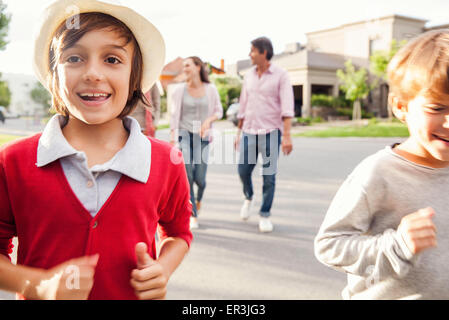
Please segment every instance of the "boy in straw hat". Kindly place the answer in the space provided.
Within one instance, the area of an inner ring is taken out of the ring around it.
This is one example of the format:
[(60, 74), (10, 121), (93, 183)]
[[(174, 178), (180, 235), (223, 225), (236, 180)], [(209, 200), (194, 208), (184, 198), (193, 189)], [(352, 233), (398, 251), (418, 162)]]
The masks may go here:
[[(59, 0), (50, 5), (42, 16), (35, 43), (34, 64), (37, 77), (51, 93), (53, 105), (58, 114), (50, 120), (43, 133), (11, 143), (0, 150), (0, 289), (16, 292), (29, 299), (161, 299), (165, 297), (168, 280), (187, 252), (192, 239), (189, 223), (192, 207), (189, 201), (189, 187), (181, 154), (166, 143), (143, 136), (136, 120), (128, 116), (139, 101), (145, 101), (143, 93), (150, 89), (162, 69), (165, 51), (163, 39), (157, 29), (147, 20), (129, 8), (93, 0)], [(11, 240), (16, 235), (20, 244), (17, 265), (10, 264)], [(156, 252), (155, 231), (159, 230), (160, 246)]]

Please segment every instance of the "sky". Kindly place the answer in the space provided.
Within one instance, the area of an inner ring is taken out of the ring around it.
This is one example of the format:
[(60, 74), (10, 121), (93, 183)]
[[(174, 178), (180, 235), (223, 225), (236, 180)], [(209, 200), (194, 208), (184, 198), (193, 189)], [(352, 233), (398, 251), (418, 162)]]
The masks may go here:
[[(286, 44), (297, 42), (306, 44), (305, 33), (338, 26), (348, 23), (372, 19), (393, 14), (398, 14), (428, 20), (427, 26), (449, 23), (449, 0), (375, 0), (308, 0), (165, 0), (161, 1), (147, 0), (110, 0), (132, 8), (150, 20), (163, 35), (166, 45), (166, 64), (176, 58), (196, 55), (216, 66), (220, 66), (220, 59), (225, 59), (225, 66), (248, 58), (250, 41), (260, 36), (267, 36), (272, 40), (275, 53), (282, 52)], [(8, 38), (9, 43), (5, 51), (0, 51), (0, 72), (13, 73), (33, 74), (32, 62), (33, 35), (36, 18), (44, 7), (53, 0), (3, 0), (7, 5), (7, 11), (12, 14)]]

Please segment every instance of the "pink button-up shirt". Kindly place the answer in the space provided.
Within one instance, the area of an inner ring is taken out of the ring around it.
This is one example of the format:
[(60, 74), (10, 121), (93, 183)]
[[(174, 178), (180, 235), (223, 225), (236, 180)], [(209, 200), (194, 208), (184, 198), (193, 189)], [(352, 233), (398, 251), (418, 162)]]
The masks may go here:
[(240, 109), (237, 117), (244, 120), (242, 129), (244, 133), (255, 134), (265, 134), (277, 129), (283, 131), (283, 117), (294, 117), (294, 99), (292, 87), (286, 71), (277, 66), (271, 64), (259, 79), (255, 66), (249, 70), (245, 76), (243, 86), (240, 97)]

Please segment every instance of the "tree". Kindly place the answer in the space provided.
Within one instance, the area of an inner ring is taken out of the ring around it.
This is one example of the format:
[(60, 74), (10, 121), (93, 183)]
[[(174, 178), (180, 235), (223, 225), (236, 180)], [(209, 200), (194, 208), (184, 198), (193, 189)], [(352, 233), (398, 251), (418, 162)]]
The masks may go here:
[(380, 79), (386, 81), (387, 81), (387, 68), (389, 63), (398, 50), (406, 44), (408, 40), (403, 40), (399, 42), (396, 40), (394, 38), (390, 44), (390, 50), (380, 50), (376, 51), (371, 55), (370, 60), (370, 71)]
[[(11, 15), (6, 13), (6, 4), (4, 4), (2, 0), (0, 0), (0, 50), (5, 50), (7, 43), (6, 39), (8, 31), (8, 27), (11, 19)], [(9, 89), (8, 84), (4, 81), (0, 81), (0, 105), (7, 107), (10, 103), (11, 99), (11, 93)], [(0, 77), (1, 79), (1, 72)]]
[(6, 4), (4, 4), (2, 0), (0, 0), (0, 50), (4, 50), (5, 49), (8, 42), (6, 41), (7, 33), (8, 35), (9, 24), (11, 20), (11, 15), (7, 13), (6, 12)]
[(227, 109), (229, 105), (237, 101), (240, 96), (242, 86), (240, 78), (221, 75), (211, 75), (210, 79), (214, 83), (217, 88), (225, 114)]
[(47, 90), (40, 82), (36, 82), (35, 87), (31, 90), (30, 94), (33, 101), (42, 105), (44, 109), (44, 110), (48, 112), (51, 106), (51, 98), (50, 94)]
[(8, 83), (4, 81), (0, 81), (0, 105), (6, 107), (7, 107), (10, 105), (11, 97), (11, 92), (8, 86)]
[(361, 120), (361, 104), (360, 100), (367, 97), (371, 89), (367, 82), (368, 78), (368, 71), (364, 68), (359, 68), (357, 71), (350, 59), (345, 62), (345, 70), (337, 69), (337, 76), (341, 82), (340, 88), (345, 94), (346, 99), (349, 100), (353, 103), (353, 120)]
[[(380, 50), (376, 51), (371, 55), (370, 60), (370, 71), (378, 78), (373, 82), (373, 87), (378, 87), (381, 82), (388, 82), (387, 75), (387, 71), (388, 65), (391, 60), (398, 50), (406, 44), (408, 40), (403, 40), (399, 42), (396, 40), (394, 38), (390, 44), (390, 50)], [(393, 117), (391, 106), (388, 105), (388, 115), (390, 119)]]

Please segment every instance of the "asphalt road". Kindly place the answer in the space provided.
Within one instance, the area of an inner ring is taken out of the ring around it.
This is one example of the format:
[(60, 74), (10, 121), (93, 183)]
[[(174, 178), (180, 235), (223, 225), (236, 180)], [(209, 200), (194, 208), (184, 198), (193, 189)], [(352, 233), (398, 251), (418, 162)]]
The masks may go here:
[(42, 131), (44, 127), (44, 125), (40, 118), (26, 117), (28, 118), (22, 118), (6, 119), (5, 123), (0, 123), (0, 133), (5, 134), (24, 136), (31, 135), (32, 133)]
[(254, 172), (255, 198), (255, 206), (252, 217), (247, 222), (239, 221), (239, 212), (243, 199), (241, 184), (236, 171), (236, 165), (209, 165), (207, 180), (208, 183), (199, 218), (200, 229), (194, 231), (194, 241), (189, 254), (172, 277), (169, 284), (168, 299), (278, 299), (286, 300), (299, 299), (340, 299), (342, 290), (347, 279), (345, 275), (324, 266), (315, 259), (313, 252), (313, 241), (331, 201), (339, 186), (360, 160), (399, 139), (331, 138), (327, 139), (303, 138), (294, 138), (294, 151), (289, 157), (281, 156), (279, 164), (275, 198), (272, 210), (272, 218), (275, 228), (272, 234), (262, 234), (258, 232), (258, 221), (257, 212), (260, 206), (262, 189), (262, 177), (258, 175), (257, 168)]
[[(257, 212), (261, 202), (262, 178), (259, 174), (259, 164), (254, 171), (255, 203), (253, 214), (247, 222), (239, 220), (239, 212), (243, 199), (241, 184), (237, 174), (236, 164), (232, 162), (232, 134), (223, 135), (225, 142), (220, 148), (222, 153), (212, 150), (212, 154), (216, 153), (215, 163), (209, 165), (207, 177), (207, 186), (199, 218), (200, 228), (194, 231), (194, 240), (188, 254), (169, 282), (167, 299), (227, 299), (254, 299), (258, 300), (271, 299), (293, 300), (300, 299), (339, 299), (346, 280), (345, 275), (321, 265), (315, 258), (313, 252), (313, 240), (323, 219), (328, 206), (342, 181), (363, 158), (392, 143), (401, 140), (394, 138), (293, 138), (294, 150), (290, 156), (281, 156), (279, 163), (276, 191), (272, 212), (272, 221), (275, 227), (271, 234), (259, 234)], [(13, 295), (0, 292), (0, 299), (12, 299)], [(158, 132), (158, 138), (167, 139), (167, 130)]]

